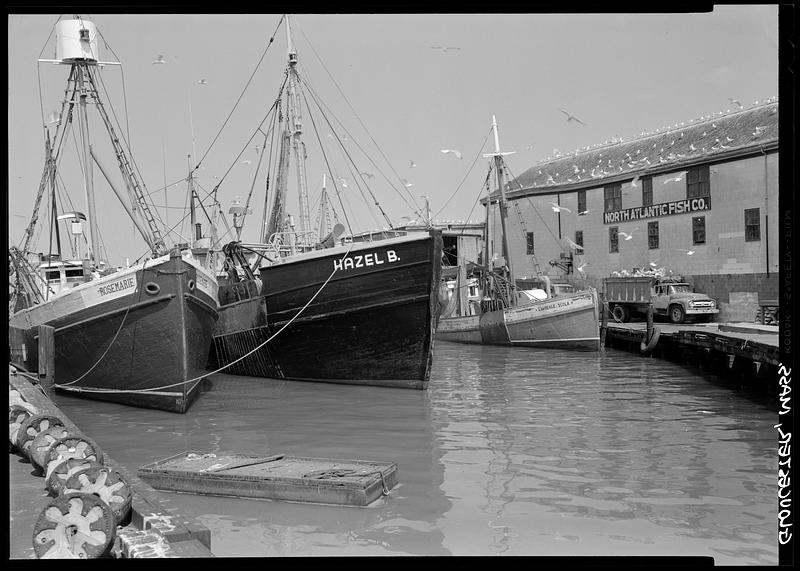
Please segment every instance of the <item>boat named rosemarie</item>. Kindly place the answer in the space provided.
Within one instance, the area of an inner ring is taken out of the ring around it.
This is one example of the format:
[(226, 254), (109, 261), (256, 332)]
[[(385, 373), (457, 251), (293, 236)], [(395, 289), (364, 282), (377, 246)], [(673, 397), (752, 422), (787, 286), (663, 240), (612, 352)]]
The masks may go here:
[[(273, 151), (277, 157), (277, 170), (265, 207), (259, 244), (229, 243), (225, 248), (229, 278), (220, 281), (220, 315), (208, 368), (235, 374), (293, 380), (425, 389), (430, 379), (436, 322), (439, 315), (439, 288), (442, 252), (441, 230), (397, 231), (388, 218), (389, 230), (366, 234), (348, 233), (328, 200), (326, 180), (332, 181), (340, 205), (342, 189), (357, 187), (364, 197), (368, 192), (379, 207), (366, 181), (374, 175), (351, 163), (341, 167), (353, 175), (346, 179), (324, 170), (317, 227), (310, 227), (306, 179), (306, 147), (300, 138), (302, 120), (299, 101), (314, 101), (321, 114), (327, 107), (320, 104), (315, 91), (299, 96), (305, 82), (300, 80), (297, 69), (297, 54), (292, 44), (288, 16), (285, 20), (289, 47), (285, 84), (274, 108), (274, 126), (264, 131), (280, 133), (272, 151), (265, 143), (263, 155)], [(290, 157), (296, 162), (299, 228), (286, 210), (287, 183)], [(348, 137), (327, 133), (339, 155), (353, 159), (340, 143)], [(247, 204), (233, 207), (234, 226), (248, 210)], [(331, 119), (313, 120), (311, 126), (333, 128)], [(316, 132), (316, 141), (326, 141), (326, 136)], [(326, 161), (337, 153), (328, 150)]]
[[(450, 314), (440, 316), (436, 333), (438, 339), (461, 343), (583, 350), (600, 350), (598, 297), (595, 289), (551, 296), (548, 289), (538, 291), (539, 295), (518, 289), (511, 264), (506, 229), (506, 207), (503, 155), (500, 151), (496, 120), (492, 119), (495, 142), (495, 152), (486, 156), (493, 157), (497, 178), (499, 208), (502, 228), (503, 262), (499, 271), (486, 267), (481, 267), (481, 298), (468, 306), (459, 303)], [(484, 260), (498, 259), (488, 250), (491, 240), (487, 239)], [(467, 280), (463, 270), (458, 281), (457, 292)], [(487, 213), (493, 201), (491, 195), (487, 199)]]
[[(167, 247), (158, 223), (146, 199), (148, 195), (123, 148), (97, 90), (99, 65), (116, 62), (98, 62), (98, 34), (93, 22), (81, 19), (59, 21), (56, 25), (56, 60), (44, 60), (69, 66), (66, 95), (55, 124), (52, 146), (48, 127), (45, 166), (32, 218), (20, 246), (9, 249), (9, 258), (13, 273), (9, 282), (15, 287), (10, 300), (9, 342), (11, 364), (34, 373), (39, 368), (39, 345), (43, 334), (52, 340), (54, 355), (54, 389), (94, 399), (184, 413), (200, 390), (218, 311), (218, 288), (215, 274), (194, 257), (189, 247)], [(125, 268), (113, 269), (102, 260), (92, 173), (94, 160), (151, 249), (152, 258)], [(56, 180), (62, 180), (58, 168), (74, 115), (81, 129), (83, 185), (86, 191), (88, 216), (76, 211), (58, 215)], [(108, 133), (129, 194), (126, 198), (112, 183), (88, 140), (87, 98), (94, 105)], [(50, 216), (45, 216), (52, 230), (49, 254), (32, 254), (31, 242), (42, 198), (49, 202)], [(71, 254), (62, 259), (58, 222), (70, 223), (72, 232)], [(82, 220), (88, 221), (89, 235), (85, 257), (81, 256)]]

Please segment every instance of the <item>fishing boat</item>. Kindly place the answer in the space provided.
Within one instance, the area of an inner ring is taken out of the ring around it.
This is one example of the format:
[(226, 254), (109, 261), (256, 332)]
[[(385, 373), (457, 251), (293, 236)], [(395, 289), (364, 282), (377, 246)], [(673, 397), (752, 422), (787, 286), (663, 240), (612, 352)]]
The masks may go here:
[[(496, 121), (494, 116), (492, 125), (495, 143), (495, 152), (483, 156), (491, 157), (496, 170), (498, 191), (495, 200), (499, 206), (503, 251), (501, 256), (489, 251), (491, 240), (486, 239), (483, 257), (486, 263), (477, 265), (480, 285), (478, 298), (469, 304), (453, 303), (450, 312), (439, 319), (436, 333), (437, 339), (462, 343), (599, 351), (598, 295), (592, 287), (584, 291), (566, 292), (553, 296), (550, 289), (523, 290), (518, 287), (509, 254), (503, 156), (509, 153), (501, 153)], [(466, 272), (461, 269), (454, 290), (458, 292), (467, 279)], [(487, 214), (493, 200), (491, 193), (487, 199)], [(550, 282), (543, 275), (545, 284)]]
[[(286, 16), (288, 63), (274, 115), (276, 139), (277, 170), (266, 203), (259, 243), (231, 242), (224, 247), (227, 271), (220, 284), (220, 314), (208, 367), (234, 374), (293, 380), (425, 389), (430, 379), (435, 328), (439, 313), (439, 288), (442, 254), (442, 231), (429, 226), (419, 232), (399, 230), (387, 216), (388, 230), (363, 234), (347, 230), (331, 207), (325, 180), (332, 180), (336, 197), (346, 184), (332, 172), (323, 172), (317, 228), (311, 229), (306, 180), (306, 148), (302, 140), (301, 90), (307, 82), (301, 80), (297, 70), (298, 56), (291, 39), (291, 24)], [(296, 165), (300, 220), (297, 227), (287, 208), (288, 174), (292, 158)], [(370, 193), (364, 171), (351, 163), (349, 172), (356, 173), (351, 183)], [(250, 196), (245, 204), (231, 207), (237, 231), (249, 210)], [(268, 152), (266, 142), (262, 156)]]
[[(185, 245), (167, 246), (162, 229), (147, 198), (148, 194), (122, 144), (97, 89), (99, 64), (112, 65), (118, 62), (98, 62), (98, 31), (93, 23), (85, 19), (61, 20), (56, 25), (56, 60), (39, 60), (70, 66), (65, 97), (51, 143), (48, 127), (45, 166), (31, 219), (20, 246), (9, 249), (9, 261), (13, 272), (9, 327), (11, 364), (33, 373), (40, 369), (40, 349), (45, 349), (44, 358), (52, 360), (54, 371), (53, 389), (100, 400), (183, 413), (197, 395), (203, 379), (219, 305), (216, 277)], [(99, 221), (93, 179), (93, 161), (102, 172), (150, 249), (149, 258), (125, 267), (111, 267), (101, 256)], [(65, 139), (75, 117), (81, 130), (83, 183), (88, 215), (75, 211), (59, 215), (56, 187)], [(116, 188), (89, 141), (87, 102), (96, 109), (106, 129), (128, 191), (127, 197)], [(50, 203), (48, 222), (51, 232), (50, 249), (47, 254), (33, 252), (32, 240), (43, 198)], [(68, 254), (62, 250), (58, 223), (70, 224), (73, 240)], [(84, 238), (83, 222), (88, 222), (89, 239)], [(82, 241), (86, 243), (86, 253), (81, 253)]]

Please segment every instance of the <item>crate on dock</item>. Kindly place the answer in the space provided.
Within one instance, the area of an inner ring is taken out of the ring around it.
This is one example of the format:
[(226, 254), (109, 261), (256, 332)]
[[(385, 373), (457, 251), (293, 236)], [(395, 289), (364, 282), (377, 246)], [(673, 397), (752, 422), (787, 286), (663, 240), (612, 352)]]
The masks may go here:
[(288, 457), (284, 455), (258, 456), (235, 453), (206, 453), (194, 451), (187, 451), (138, 468), (138, 476), (156, 489), (200, 494), (359, 506), (366, 506), (389, 492), (397, 483), (397, 467), (395, 463), (354, 460), (339, 460), (319, 458)]

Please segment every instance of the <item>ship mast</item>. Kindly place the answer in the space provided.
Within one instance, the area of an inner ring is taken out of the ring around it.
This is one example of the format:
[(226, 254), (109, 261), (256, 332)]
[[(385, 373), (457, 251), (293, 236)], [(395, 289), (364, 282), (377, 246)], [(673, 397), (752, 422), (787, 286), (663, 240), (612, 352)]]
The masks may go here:
[[(510, 287), (509, 296), (509, 301), (511, 306), (516, 306), (515, 281), (515, 277), (510, 256), (510, 252), (507, 229), (507, 212), (508, 208), (505, 193), (503, 160), (501, 156), (512, 154), (514, 152), (500, 152), (499, 141), (496, 119), (493, 114), (493, 121), (492, 126), (494, 134), (495, 148), (495, 152), (482, 155), (485, 157), (494, 157), (497, 174), (497, 182), (499, 189), (500, 195), (498, 203), (500, 213), (502, 240), (503, 255), (508, 271), (508, 279)], [(491, 199), (487, 204), (487, 210), (491, 204)]]
[(287, 112), (288, 116), (287, 127), (290, 131), (292, 136), (292, 147), (296, 161), (299, 201), (299, 234), (297, 243), (301, 248), (309, 246), (310, 230), (309, 210), (305, 162), (305, 152), (302, 140), (302, 116), (298, 89), (299, 79), (296, 68), (298, 60), (296, 51), (292, 43), (290, 18), (287, 14), (286, 23), (288, 54)]

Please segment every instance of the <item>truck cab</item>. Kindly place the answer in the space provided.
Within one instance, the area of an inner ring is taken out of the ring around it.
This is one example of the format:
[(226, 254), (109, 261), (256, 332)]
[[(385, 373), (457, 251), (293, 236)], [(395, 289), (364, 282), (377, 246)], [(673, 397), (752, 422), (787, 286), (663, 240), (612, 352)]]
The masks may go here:
[(709, 321), (720, 311), (716, 307), (716, 301), (703, 294), (694, 292), (689, 284), (684, 282), (662, 281), (656, 281), (652, 287), (652, 300), (654, 313), (668, 317), (672, 323), (683, 323), (688, 316)]

